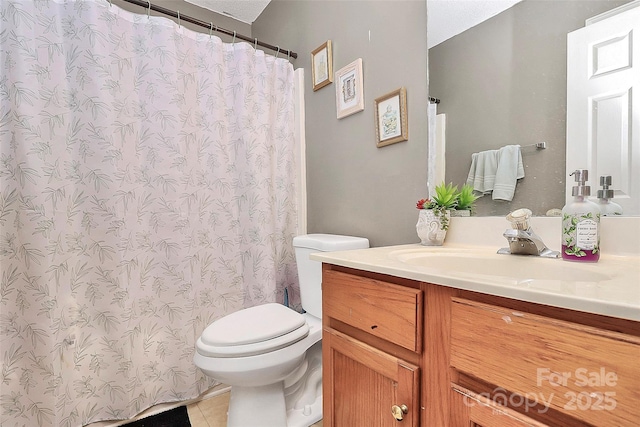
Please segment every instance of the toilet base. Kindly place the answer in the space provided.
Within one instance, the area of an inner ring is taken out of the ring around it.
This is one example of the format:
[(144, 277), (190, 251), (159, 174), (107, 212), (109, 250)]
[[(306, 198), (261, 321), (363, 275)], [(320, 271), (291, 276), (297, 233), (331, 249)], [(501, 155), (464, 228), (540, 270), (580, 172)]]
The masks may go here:
[(308, 427), (322, 419), (322, 348), (321, 341), (314, 344), (306, 353), (304, 362), (286, 379), (277, 383), (258, 387), (248, 387), (232, 386), (229, 407), (227, 427)]
[(322, 394), (316, 395), (314, 401), (306, 404), (298, 409), (296, 407), (286, 408), (282, 381), (281, 383), (259, 387), (232, 387), (229, 405), (227, 427), (308, 427), (322, 419)]
[(252, 426), (256, 427), (287, 426), (287, 422), (285, 400), (283, 390), (283, 381), (278, 383), (259, 387), (245, 387), (233, 386), (231, 390), (227, 423), (227, 427), (247, 427)]
[(301, 409), (291, 409), (287, 411), (287, 427), (307, 427), (319, 421), (323, 418), (322, 411), (322, 395), (319, 395), (313, 403)]
[(295, 379), (294, 383), (289, 385), (287, 380), (285, 380), (285, 399), (287, 411), (287, 427), (307, 427), (319, 421), (322, 417), (322, 343), (321, 341), (314, 344), (306, 353), (305, 363), (301, 365), (299, 373), (293, 373), (289, 379)]

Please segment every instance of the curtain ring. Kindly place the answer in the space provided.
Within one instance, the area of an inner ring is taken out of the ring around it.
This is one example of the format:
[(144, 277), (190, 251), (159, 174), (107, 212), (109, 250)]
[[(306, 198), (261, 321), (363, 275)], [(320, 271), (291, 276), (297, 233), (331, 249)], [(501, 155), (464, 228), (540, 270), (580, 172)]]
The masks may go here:
[(287, 52), (287, 60), (290, 60), (290, 56), (291, 52), (289, 49)]
[(210, 22), (210, 28), (209, 35), (211, 38), (213, 29), (213, 24), (214, 23)]
[(256, 37), (254, 40), (254, 50), (258, 48), (257, 47), (258, 40)]
[(109, 0), (110, 6), (111, 8), (112, 4), (112, 0)]
[(150, 17), (151, 5), (151, 1), (149, 0), (148, 1), (148, 7), (147, 14), (149, 20)]
[(280, 50), (279, 46), (277, 46), (277, 52), (275, 57), (277, 60)]
[(234, 31), (232, 42), (232, 44), (235, 44), (236, 36), (236, 31)]
[(179, 27), (181, 27), (180, 18), (180, 14), (178, 9), (177, 14), (177, 19)]

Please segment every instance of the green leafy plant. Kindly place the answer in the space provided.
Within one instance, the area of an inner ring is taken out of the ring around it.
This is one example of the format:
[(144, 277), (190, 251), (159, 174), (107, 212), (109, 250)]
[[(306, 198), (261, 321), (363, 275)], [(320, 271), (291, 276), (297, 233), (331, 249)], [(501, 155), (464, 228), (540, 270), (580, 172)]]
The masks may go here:
[(472, 192), (474, 191), (472, 186), (468, 184), (464, 184), (460, 190), (457, 196), (457, 201), (456, 210), (468, 210), (473, 212), (475, 203), (479, 196), (477, 196)]
[(443, 230), (448, 230), (449, 224), (449, 219), (445, 213), (449, 210), (457, 209), (456, 208), (458, 201), (458, 188), (451, 183), (448, 184), (442, 183), (435, 187), (435, 195), (430, 199), (422, 199), (418, 201), (416, 207), (419, 209), (431, 209), (440, 221), (442, 231)]
[(435, 194), (432, 199), (432, 202), (438, 207), (447, 210), (455, 209), (457, 205), (459, 192), (458, 193), (458, 188), (451, 183), (448, 184), (442, 183), (435, 187)]

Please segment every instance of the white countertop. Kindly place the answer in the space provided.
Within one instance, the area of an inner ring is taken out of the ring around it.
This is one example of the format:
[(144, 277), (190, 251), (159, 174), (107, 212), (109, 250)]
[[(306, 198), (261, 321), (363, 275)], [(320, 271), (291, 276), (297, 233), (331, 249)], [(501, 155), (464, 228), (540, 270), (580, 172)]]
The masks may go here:
[(620, 318), (640, 321), (640, 256), (602, 254), (598, 263), (582, 263), (530, 256), (498, 255), (495, 247), (484, 247), (446, 243), (441, 247), (431, 247), (414, 244), (335, 252), (320, 252), (309, 255), (312, 260), (353, 268), (498, 296)]

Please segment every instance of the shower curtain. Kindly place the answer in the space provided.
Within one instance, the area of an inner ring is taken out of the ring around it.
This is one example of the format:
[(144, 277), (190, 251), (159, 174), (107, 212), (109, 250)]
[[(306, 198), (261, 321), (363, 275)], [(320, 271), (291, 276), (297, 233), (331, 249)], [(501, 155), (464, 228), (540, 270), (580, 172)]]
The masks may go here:
[(427, 107), (428, 119), (428, 144), (427, 179), (427, 185), (428, 193), (430, 198), (435, 195), (435, 187), (439, 184), (437, 176), (438, 175), (437, 168), (437, 160), (438, 156), (436, 119), (437, 113), (437, 103), (429, 103)]
[(127, 419), (154, 404), (193, 398), (214, 384), (192, 365), (195, 340), (210, 322), (235, 310), (265, 302), (282, 301), (285, 287), (294, 306), (298, 304), (297, 279), (291, 242), (296, 229), (293, 67), (286, 59), (266, 55), (246, 43), (226, 44), (214, 36), (192, 32), (164, 18), (129, 13), (101, 0), (3, 0), (0, 4), (0, 264), (0, 353), (1, 363), (0, 424), (4, 426), (78, 426), (105, 419)]

